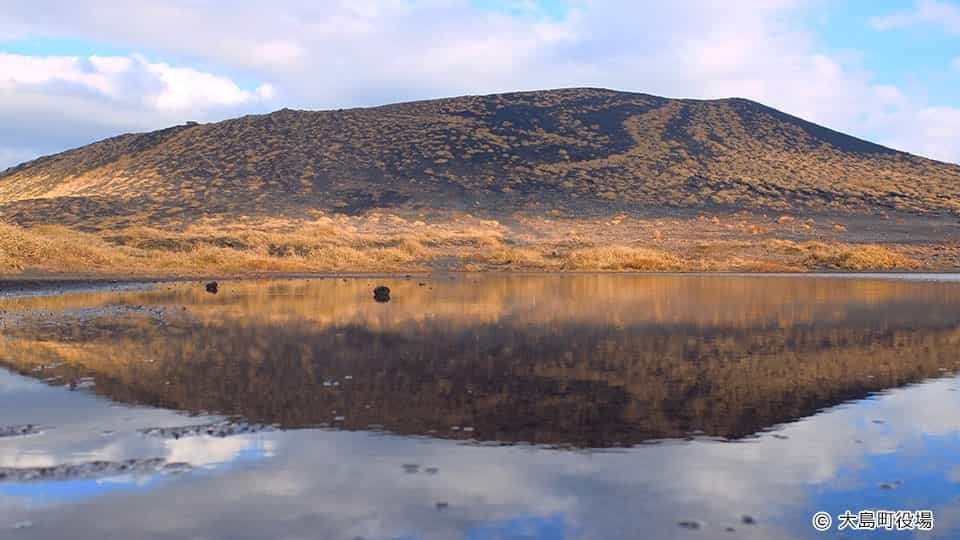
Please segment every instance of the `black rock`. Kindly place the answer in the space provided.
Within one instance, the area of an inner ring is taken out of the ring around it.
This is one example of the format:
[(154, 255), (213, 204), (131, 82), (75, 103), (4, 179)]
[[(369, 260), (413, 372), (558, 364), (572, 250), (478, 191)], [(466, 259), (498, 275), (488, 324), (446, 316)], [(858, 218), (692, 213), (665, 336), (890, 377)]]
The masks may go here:
[(380, 285), (374, 289), (374, 297), (375, 301), (383, 303), (384, 302), (390, 302), (390, 290), (388, 287)]
[(207, 283), (205, 287), (207, 292), (213, 294), (217, 294), (218, 292), (218, 282), (215, 281)]

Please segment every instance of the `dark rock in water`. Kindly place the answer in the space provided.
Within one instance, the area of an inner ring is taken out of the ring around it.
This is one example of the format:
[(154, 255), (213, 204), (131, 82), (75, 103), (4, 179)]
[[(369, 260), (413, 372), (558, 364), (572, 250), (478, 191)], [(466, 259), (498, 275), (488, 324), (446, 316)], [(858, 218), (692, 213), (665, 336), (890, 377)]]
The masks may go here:
[(757, 520), (753, 517), (749, 515), (743, 515), (741, 519), (742, 523), (748, 525), (755, 525)]
[(164, 428), (150, 428), (139, 431), (144, 435), (168, 439), (179, 439), (183, 437), (192, 437), (207, 436), (221, 438), (237, 435), (241, 435), (274, 431), (274, 427), (269, 425), (251, 424), (244, 422), (221, 421), (217, 423)]
[(0, 482), (15, 482), (19, 483), (61, 481), (99, 478), (129, 474), (172, 474), (185, 472), (191, 469), (190, 465), (183, 463), (169, 463), (159, 457), (149, 459), (132, 459), (114, 462), (98, 461), (75, 464), (66, 464), (44, 467), (14, 468), (0, 468)]
[(703, 523), (699, 521), (689, 520), (681, 521), (676, 524), (682, 528), (692, 530), (698, 530), (703, 528)]
[(217, 294), (218, 292), (218, 282), (215, 281), (207, 283), (205, 287), (207, 292), (213, 294)]
[(0, 426), (0, 438), (37, 434), (41, 432), (37, 426), (30, 424), (25, 424), (27, 425)]
[(390, 302), (390, 290), (388, 287), (380, 285), (374, 289), (374, 297), (375, 301), (380, 302)]

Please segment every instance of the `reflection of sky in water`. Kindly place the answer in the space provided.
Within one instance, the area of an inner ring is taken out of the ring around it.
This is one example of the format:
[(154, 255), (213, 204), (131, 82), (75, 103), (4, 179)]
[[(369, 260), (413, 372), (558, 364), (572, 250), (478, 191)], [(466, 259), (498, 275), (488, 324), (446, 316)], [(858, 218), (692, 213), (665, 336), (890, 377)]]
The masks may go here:
[[(69, 392), (0, 370), (0, 425), (31, 423), (42, 427), (42, 434), (0, 439), (0, 467), (46, 467), (62, 464), (160, 457), (171, 463), (187, 463), (196, 468), (191, 474), (202, 474), (204, 470), (224, 469), (272, 455), (272, 441), (266, 441), (259, 435), (245, 435), (227, 438), (202, 437), (173, 440), (145, 437), (137, 432), (141, 429), (162, 426), (174, 426), (210, 421), (216, 418), (190, 417), (156, 409), (119, 406), (85, 392)], [(70, 502), (118, 491), (131, 491), (153, 489), (176, 478), (158, 474), (124, 474), (112, 476), (17, 483), (0, 483), (0, 496), (23, 499), (33, 506)], [(32, 404), (28, 410), (23, 410), (24, 402)]]
[(145, 489), (157, 486), (156, 477), (139, 478), (127, 476), (93, 480), (75, 480), (55, 482), (15, 483), (10, 483), (0, 486), (0, 494), (29, 499), (31, 503), (63, 503), (104, 494), (117, 490)]
[[(132, 475), (126, 474), (92, 479), (83, 479), (56, 481), (0, 484), (0, 494), (28, 499), (32, 505), (62, 503), (105, 494), (114, 491), (138, 490), (158, 488), (162, 483), (175, 480), (175, 476), (155, 474)], [(191, 474), (203, 474), (205, 470), (223, 470), (272, 455), (272, 444), (255, 435), (234, 437), (229, 439), (217, 439), (206, 437), (165, 442), (167, 452), (158, 454), (171, 463), (187, 463), (196, 468)], [(48, 462), (57, 462), (50, 456), (44, 456)]]
[[(56, 296), (54, 308), (80, 315), (34, 341), (10, 339), (5, 355), (48, 362), (39, 349), (94, 370), (97, 392), (115, 399), (194, 410), (244, 413), (266, 423), (287, 412), (287, 425), (310, 426), (343, 414), (351, 431), (305, 429), (216, 437), (159, 438), (140, 433), (142, 429), (207, 424), (223, 417), (186, 415), (161, 408), (124, 406), (88, 391), (69, 391), (0, 369), (0, 425), (37, 424), (41, 434), (0, 440), (0, 467), (33, 467), (153, 458), (190, 464), (194, 470), (179, 475), (135, 474), (29, 483), (0, 482), (0, 538), (155, 539), (496, 539), (745, 538), (768, 539), (835, 538), (814, 533), (809, 520), (814, 511), (933, 509), (937, 532), (919, 538), (960, 538), (960, 379), (952, 376), (882, 392), (872, 398), (835, 406), (840, 401), (940, 373), (958, 359), (960, 287), (894, 281), (769, 279), (759, 288), (751, 278), (579, 278), (484, 278), (468, 285), (435, 281), (437, 293), (412, 283), (398, 284), (395, 302), (385, 306), (371, 302), (365, 283), (233, 284), (214, 297), (190, 285), (106, 296), (130, 309), (100, 313), (130, 326), (104, 326), (125, 336), (119, 340), (73, 332), (94, 311), (80, 296)], [(642, 424), (655, 435), (621, 439), (648, 442), (631, 448), (596, 450), (593, 426), (607, 434)], [(527, 441), (523, 423), (543, 425), (551, 441), (578, 443), (565, 451), (527, 445), (497, 446), (496, 441)], [(129, 313), (162, 300), (187, 315), (164, 326)], [(470, 435), (492, 444), (472, 444), (428, 430), (485, 418)], [(676, 427), (692, 415), (711, 437), (650, 441), (690, 433)], [(516, 412), (534, 390), (547, 407)], [(477, 375), (487, 365), (481, 352), (500, 361), (489, 380)], [(317, 382), (345, 374), (342, 395)], [(464, 388), (486, 388), (477, 401), (457, 401)], [(779, 422), (784, 424), (730, 443), (716, 439), (727, 433), (740, 437)], [(408, 363), (387, 360), (424, 349), (430, 354)], [(389, 413), (362, 419), (370, 404)], [(682, 530), (680, 521), (703, 523), (703, 530)], [(617, 355), (605, 352), (608, 341), (624, 347)], [(7, 363), (32, 375), (34, 365)], [(446, 384), (462, 384), (449, 400)], [(375, 420), (384, 432), (362, 431)], [(288, 342), (317, 348), (291, 351)], [(601, 302), (577, 304), (586, 295)], [(560, 422), (580, 413), (584, 421)], [(886, 532), (852, 538), (890, 537)]]
[[(951, 538), (960, 534), (955, 516), (960, 512), (960, 489), (955, 472), (960, 458), (960, 379), (948, 378), (889, 392), (862, 402), (844, 405), (739, 443), (670, 441), (619, 451), (560, 451), (526, 446), (498, 447), (371, 433), (310, 430), (265, 433), (224, 438), (150, 439), (135, 431), (153, 425), (189, 425), (202, 419), (154, 409), (117, 407), (91, 394), (47, 387), (6, 373), (1, 376), (0, 422), (34, 422), (52, 426), (45, 434), (0, 441), (0, 465), (18, 465), (21, 454), (46, 449), (43, 459), (55, 463), (142, 455), (189, 462), (203, 469), (179, 476), (88, 480), (29, 484), (0, 484), (0, 527), (29, 519), (32, 528), (15, 531), (18, 538), (53, 538), (68, 526), (77, 528), (76, 538), (125, 538), (134, 530), (154, 538), (352, 538), (471, 539), (659, 538), (714, 537), (735, 526), (737, 538), (813, 538), (808, 516), (821, 508), (836, 514), (848, 508), (934, 509), (938, 516), (936, 537)], [(685, 531), (676, 525), (679, 520), (702, 520), (704, 531)], [(10, 409), (8, 400), (27, 398), (43, 407)], [(757, 526), (739, 522), (743, 513), (756, 517)], [(880, 483), (903, 482), (894, 490), (880, 489)], [(406, 464), (421, 465), (413, 475), (403, 469)], [(117, 430), (111, 437), (102, 435), (104, 429)]]

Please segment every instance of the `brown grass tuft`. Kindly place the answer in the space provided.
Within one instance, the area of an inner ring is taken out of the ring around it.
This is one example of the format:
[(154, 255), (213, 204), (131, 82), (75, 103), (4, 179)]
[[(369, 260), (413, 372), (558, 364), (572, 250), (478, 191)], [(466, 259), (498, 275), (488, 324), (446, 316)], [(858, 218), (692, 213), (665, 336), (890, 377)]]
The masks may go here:
[(577, 249), (562, 255), (562, 268), (571, 270), (656, 271), (672, 271), (684, 269), (684, 265), (681, 259), (673, 255), (658, 250), (646, 248), (638, 248), (614, 245), (614, 246), (593, 247)]

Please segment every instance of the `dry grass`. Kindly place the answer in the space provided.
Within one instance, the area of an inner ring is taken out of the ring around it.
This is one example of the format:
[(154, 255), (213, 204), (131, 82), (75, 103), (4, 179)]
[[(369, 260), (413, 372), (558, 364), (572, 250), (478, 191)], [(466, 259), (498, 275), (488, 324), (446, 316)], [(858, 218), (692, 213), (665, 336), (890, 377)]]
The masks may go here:
[(130, 263), (130, 256), (122, 250), (108, 244), (99, 237), (56, 226), (44, 226), (29, 230), (14, 226), (0, 223), (0, 272), (12, 273), (34, 268), (53, 269), (66, 272), (98, 271), (116, 268)]
[[(869, 271), (931, 269), (929, 253), (944, 253), (942, 246), (924, 252), (912, 246), (857, 244), (815, 240), (794, 241), (769, 237), (760, 241), (742, 224), (717, 225), (706, 218), (671, 224), (661, 221), (647, 223), (623, 222), (626, 229), (616, 230), (607, 221), (583, 222), (575, 232), (564, 222), (531, 226), (523, 224), (514, 231), (495, 221), (453, 218), (428, 225), (419, 220), (409, 221), (389, 214), (354, 218), (324, 218), (308, 222), (194, 224), (175, 231), (138, 227), (89, 233), (58, 226), (23, 227), (0, 223), (0, 274), (65, 273), (118, 274), (163, 276), (242, 275), (261, 273), (360, 272), (406, 272), (440, 270), (609, 271), (717, 271), (784, 272), (815, 270)], [(960, 258), (956, 246), (945, 251)]]
[(617, 270), (640, 271), (671, 271), (682, 270), (690, 266), (676, 256), (654, 249), (629, 247), (615, 245), (609, 246), (584, 248), (571, 251), (563, 256), (562, 268), (573, 270)]
[(916, 270), (922, 266), (920, 262), (908, 256), (898, 253), (887, 247), (873, 244), (861, 245), (852, 245), (833, 242), (809, 241), (800, 243), (774, 239), (767, 242), (772, 251), (781, 252), (797, 265), (806, 268), (818, 268), (851, 271)]
[(248, 230), (226, 235), (203, 227), (189, 229), (183, 233), (173, 233), (144, 228), (125, 230), (122, 235), (99, 235), (83, 233), (60, 227), (42, 227), (27, 229), (9, 225), (0, 225), (0, 273), (16, 273), (34, 271), (184, 275), (213, 273), (238, 274), (261, 272), (295, 272), (363, 270), (370, 271), (386, 271), (415, 266), (429, 260), (429, 253), (418, 241), (408, 238), (396, 238), (384, 244), (343, 231), (313, 227), (289, 232), (261, 232)]

